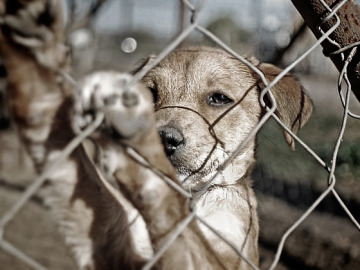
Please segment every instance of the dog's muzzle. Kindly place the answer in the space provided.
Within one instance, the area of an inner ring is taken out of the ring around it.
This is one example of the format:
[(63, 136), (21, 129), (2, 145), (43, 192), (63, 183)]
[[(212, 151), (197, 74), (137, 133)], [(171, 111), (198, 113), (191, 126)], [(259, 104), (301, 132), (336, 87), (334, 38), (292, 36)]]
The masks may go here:
[(185, 141), (183, 136), (181, 132), (177, 129), (173, 127), (170, 127), (167, 126), (159, 128), (159, 132), (166, 155), (169, 157), (175, 154), (175, 152), (185, 144)]

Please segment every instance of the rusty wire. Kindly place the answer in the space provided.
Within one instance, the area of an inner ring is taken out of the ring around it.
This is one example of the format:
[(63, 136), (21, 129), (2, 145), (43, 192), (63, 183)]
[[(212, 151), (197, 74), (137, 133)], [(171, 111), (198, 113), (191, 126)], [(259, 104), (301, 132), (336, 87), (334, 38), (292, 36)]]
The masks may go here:
[[(229, 158), (221, 165), (216, 173), (200, 192), (205, 192), (216, 178), (258, 132), (262, 126), (272, 118), (296, 140), (318, 164), (328, 172), (328, 186), (322, 193), (292, 226), (284, 233), (280, 242), (274, 259), (269, 269), (274, 269), (278, 264), (287, 238), (316, 208), (323, 199), (331, 192), (356, 227), (360, 230), (359, 222), (355, 219), (338, 194), (335, 189), (336, 183), (335, 173), (337, 156), (346, 127), (348, 116), (359, 119), (360, 116), (352, 113), (349, 108), (351, 85), (347, 77), (347, 68), (360, 43), (356, 42), (342, 48), (328, 36), (340, 25), (340, 20), (336, 13), (347, 0), (342, 1), (333, 11), (323, 0), (319, 0), (330, 14), (324, 19), (323, 23), (332, 18), (336, 19), (334, 26), (322, 34), (320, 38), (298, 58), (284, 69), (272, 82), (268, 83), (260, 70), (238, 54), (213, 34), (201, 26), (198, 21), (198, 15), (208, 1), (204, 0), (196, 7), (187, 0), (182, 0), (185, 7), (192, 13), (190, 25), (181, 32), (157, 57), (153, 62), (134, 77), (130, 84), (136, 83), (193, 32), (197, 31), (213, 41), (218, 45), (238, 59), (259, 75), (265, 86), (260, 95), (260, 101), (267, 111), (258, 124), (250, 133), (245, 141), (241, 142)], [(330, 167), (305, 143), (285, 126), (275, 114), (277, 106), (276, 101), (271, 92), (271, 88), (282, 78), (322, 43), (325, 39), (336, 45), (338, 49), (329, 55), (341, 54), (344, 61), (343, 69), (340, 73), (338, 83), (339, 93), (344, 109), (342, 123), (334, 149)], [(0, 219), (0, 247), (34, 269), (42, 270), (46, 268), (26, 255), (20, 250), (4, 239), (5, 227), (16, 215), (33, 194), (39, 189), (53, 167), (58, 165), (63, 160), (88, 136), (102, 123), (103, 116), (99, 115), (95, 122), (79, 135), (64, 149), (61, 157), (48, 167), (40, 177), (33, 182), (20, 198)], [(165, 243), (146, 265), (142, 269), (150, 269), (179, 235), (193, 219), (205, 225), (227, 244), (255, 270), (260, 269), (245, 257), (231, 242), (214, 229), (196, 214), (196, 207), (191, 207), (190, 214), (175, 228)], [(163, 175), (149, 164), (133, 149), (127, 147), (127, 152), (134, 160), (151, 170), (189, 200), (193, 196)], [(64, 78), (68, 80), (71, 84), (76, 86), (76, 83), (69, 74), (63, 74)], [(265, 96), (269, 97), (271, 106), (267, 108), (264, 101)], [(344, 81), (347, 88), (344, 98), (342, 87)], [(352, 50), (345, 60), (344, 52)]]

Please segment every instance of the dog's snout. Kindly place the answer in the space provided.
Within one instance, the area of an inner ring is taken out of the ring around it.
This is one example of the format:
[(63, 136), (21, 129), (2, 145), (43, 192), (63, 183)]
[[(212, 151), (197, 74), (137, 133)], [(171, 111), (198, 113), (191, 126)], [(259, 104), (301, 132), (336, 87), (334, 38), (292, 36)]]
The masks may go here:
[(172, 156), (176, 151), (176, 150), (184, 144), (184, 138), (180, 131), (178, 129), (171, 127), (163, 127), (159, 129), (159, 133), (167, 156)]

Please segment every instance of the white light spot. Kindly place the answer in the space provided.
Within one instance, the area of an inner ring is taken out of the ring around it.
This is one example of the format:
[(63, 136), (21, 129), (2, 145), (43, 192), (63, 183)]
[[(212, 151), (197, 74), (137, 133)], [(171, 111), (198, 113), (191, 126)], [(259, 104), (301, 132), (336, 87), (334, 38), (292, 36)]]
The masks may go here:
[(288, 32), (286, 31), (278, 31), (280, 32), (276, 33), (275, 40), (276, 40), (276, 44), (280, 47), (284, 47), (288, 45), (289, 44), (291, 40), (290, 41), (290, 36)]
[(79, 49), (84, 48), (91, 44), (93, 41), (93, 36), (91, 32), (89, 30), (85, 29), (78, 29), (71, 34), (69, 38), (70, 42), (74, 48)]
[(280, 19), (277, 16), (269, 14), (265, 16), (262, 21), (262, 27), (267, 30), (273, 32), (278, 30), (281, 24), (281, 23)]
[(125, 39), (124, 39), (121, 45), (121, 49), (126, 53), (131, 53), (135, 51), (137, 47), (137, 43), (135, 39), (130, 37), (129, 37)]

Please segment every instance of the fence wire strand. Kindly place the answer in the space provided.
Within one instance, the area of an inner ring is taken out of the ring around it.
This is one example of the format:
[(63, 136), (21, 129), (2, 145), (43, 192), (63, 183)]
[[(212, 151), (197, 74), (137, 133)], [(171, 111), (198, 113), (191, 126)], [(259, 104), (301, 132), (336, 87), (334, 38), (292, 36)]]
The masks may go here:
[[(187, 0), (181, 0), (183, 4), (191, 13), (191, 23), (165, 48), (161, 51), (153, 62), (135, 75), (129, 86), (135, 84), (171, 52), (177, 47), (195, 30), (214, 42), (219, 46), (245, 64), (258, 75), (265, 86), (260, 93), (260, 101), (266, 112), (257, 125), (248, 135), (246, 139), (240, 143), (224, 163), (219, 168), (211, 179), (202, 188), (196, 197), (207, 191), (222, 172), (256, 135), (263, 126), (272, 118), (303, 147), (308, 154), (322, 167), (328, 172), (328, 186), (295, 222), (286, 231), (282, 236), (277, 248), (276, 253), (269, 270), (275, 269), (279, 262), (287, 239), (306, 219), (331, 192), (337, 201), (357, 229), (360, 230), (359, 223), (343, 201), (335, 189), (336, 183), (335, 173), (338, 154), (349, 116), (360, 120), (360, 116), (351, 112), (349, 106), (352, 88), (347, 76), (348, 66), (357, 50), (360, 42), (355, 42), (342, 48), (336, 41), (332, 40), (329, 36), (340, 26), (340, 17), (336, 14), (348, 0), (341, 1), (332, 10), (323, 0), (319, 0), (329, 13), (323, 20), (322, 24), (334, 17), (337, 22), (328, 30), (324, 32), (319, 24), (319, 30), (323, 35), (294, 61), (290, 64), (272, 81), (268, 82), (262, 72), (245, 58), (238, 54), (215, 35), (200, 25), (198, 21), (198, 16), (209, 1), (203, 0), (196, 7)], [(338, 91), (344, 110), (341, 126), (334, 148), (330, 166), (315, 153), (316, 152), (290, 130), (275, 114), (277, 106), (276, 100), (271, 92), (271, 88), (275, 85), (321, 44), (325, 39), (340, 48), (328, 55), (340, 54), (344, 60), (344, 64), (338, 79)], [(55, 168), (70, 155), (73, 150), (77, 147), (103, 123), (104, 115), (99, 113), (93, 123), (66, 146), (59, 158), (47, 167), (44, 171), (21, 195), (15, 204), (3, 214), (0, 220), (0, 247), (33, 269), (42, 270), (47, 268), (29, 257), (5, 239), (5, 227), (13, 219), (29, 200), (39, 189)], [(257, 266), (243, 255), (230, 240), (223, 236), (208, 224), (207, 220), (196, 215), (196, 206), (192, 205), (188, 216), (175, 228), (170, 236), (143, 268), (144, 270), (151, 269), (168, 249), (186, 227), (194, 220), (202, 224), (212, 231), (240, 256), (252, 269), (259, 270)], [(191, 199), (193, 195), (175, 183), (155, 168), (145, 159), (131, 147), (125, 146), (126, 152), (141, 165), (151, 170), (158, 176), (187, 199)], [(68, 74), (60, 73), (77, 89), (77, 82)], [(270, 106), (265, 106), (265, 95), (270, 99)], [(344, 82), (346, 85), (345, 98), (343, 92), (343, 86)], [(352, 50), (345, 60), (344, 53)]]

